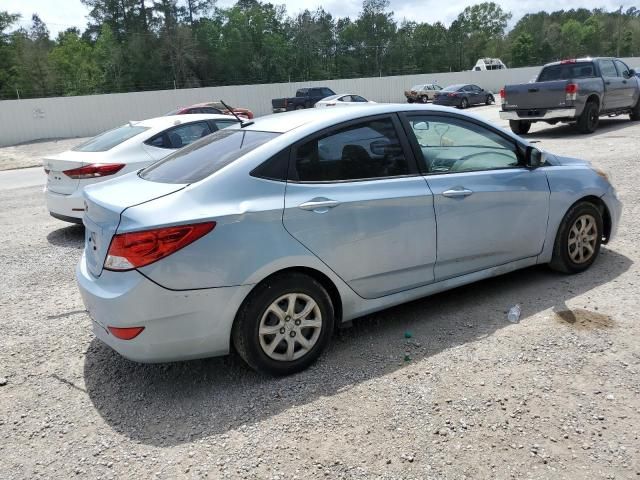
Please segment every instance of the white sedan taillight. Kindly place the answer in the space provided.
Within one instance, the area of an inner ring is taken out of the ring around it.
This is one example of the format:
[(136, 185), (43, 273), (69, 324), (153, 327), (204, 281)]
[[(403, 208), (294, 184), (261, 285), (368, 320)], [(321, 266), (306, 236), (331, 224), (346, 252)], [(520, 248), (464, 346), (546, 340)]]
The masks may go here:
[(73, 179), (84, 179), (97, 178), (112, 175), (121, 170), (126, 164), (91, 164), (85, 166), (63, 171), (64, 174)]

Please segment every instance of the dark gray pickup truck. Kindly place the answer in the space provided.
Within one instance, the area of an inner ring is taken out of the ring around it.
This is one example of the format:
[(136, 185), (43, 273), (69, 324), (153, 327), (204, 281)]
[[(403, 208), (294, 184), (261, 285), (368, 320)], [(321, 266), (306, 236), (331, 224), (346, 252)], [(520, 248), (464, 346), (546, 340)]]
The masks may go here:
[(590, 133), (596, 130), (600, 116), (614, 116), (622, 114), (629, 114), (632, 120), (640, 120), (640, 80), (632, 69), (619, 59), (604, 57), (560, 61), (544, 65), (535, 83), (508, 85), (501, 90), (502, 108), (499, 114), (500, 118), (508, 120), (512, 131), (517, 134), (526, 134), (534, 122), (546, 122), (553, 125), (559, 122), (575, 123), (581, 133)]
[(272, 99), (272, 111), (275, 113), (308, 108), (312, 108), (319, 100), (336, 94), (332, 90), (326, 87), (312, 87), (297, 89), (295, 97)]

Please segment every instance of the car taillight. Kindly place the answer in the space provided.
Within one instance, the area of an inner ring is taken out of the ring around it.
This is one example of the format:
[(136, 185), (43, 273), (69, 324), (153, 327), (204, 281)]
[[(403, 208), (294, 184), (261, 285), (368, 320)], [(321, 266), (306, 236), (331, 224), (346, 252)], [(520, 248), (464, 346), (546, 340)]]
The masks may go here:
[(104, 265), (105, 269), (115, 271), (125, 271), (145, 266), (170, 255), (192, 243), (214, 229), (216, 222), (206, 222), (194, 224), (175, 226), (128, 233), (116, 234), (111, 241)]
[(571, 100), (575, 101), (577, 97), (578, 87), (578, 85), (574, 83), (569, 83), (565, 86), (566, 100), (569, 101)]
[(131, 340), (138, 336), (144, 329), (146, 327), (118, 327), (108, 326), (108, 329), (111, 334), (117, 338), (124, 340)]
[(73, 179), (82, 179), (97, 178), (112, 175), (121, 170), (126, 164), (90, 164), (85, 166), (73, 169), (63, 171), (64, 174)]
[(501, 98), (501, 102), (503, 106), (504, 105), (507, 103), (506, 98), (506, 90), (504, 87), (500, 90), (499, 94)]
[(451, 97), (456, 97), (457, 95), (457, 93), (453, 92), (455, 93), (448, 93), (448, 96)]

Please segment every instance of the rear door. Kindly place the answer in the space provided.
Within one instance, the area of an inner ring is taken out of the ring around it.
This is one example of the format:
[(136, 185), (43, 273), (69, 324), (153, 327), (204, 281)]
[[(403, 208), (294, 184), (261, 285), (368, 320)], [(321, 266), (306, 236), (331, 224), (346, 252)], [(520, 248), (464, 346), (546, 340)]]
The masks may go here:
[(435, 246), (436, 230), (432, 195), (423, 177), (418, 174), (413, 157), (395, 115), (370, 117), (338, 126), (308, 138), (293, 147), (291, 156), (290, 177), (287, 184), (283, 222), (288, 232), (336, 273), (359, 295), (365, 298), (374, 298), (433, 282), (433, 268), (436, 252)]
[(620, 108), (624, 108), (625, 84), (626, 80), (619, 76), (613, 60), (609, 59), (600, 59), (598, 62), (605, 86), (605, 92), (603, 104), (603, 110), (614, 110)]
[(407, 131), (411, 132), (413, 144), (420, 157), (425, 177), (433, 193), (437, 224), (437, 259), (435, 267), (435, 280), (439, 281), (538, 255), (542, 250), (546, 234), (550, 193), (545, 173), (542, 169), (531, 170), (522, 166), (515, 141), (489, 128), (454, 114), (407, 114), (405, 124)]

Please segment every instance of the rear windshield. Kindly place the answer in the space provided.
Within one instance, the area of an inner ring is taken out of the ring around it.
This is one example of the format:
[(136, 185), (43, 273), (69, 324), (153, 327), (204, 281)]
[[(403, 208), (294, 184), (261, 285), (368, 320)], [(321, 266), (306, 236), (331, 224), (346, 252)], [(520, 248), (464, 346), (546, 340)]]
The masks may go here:
[(223, 129), (185, 147), (144, 169), (140, 173), (140, 177), (147, 180), (162, 183), (188, 184), (198, 182), (263, 144), (277, 137), (279, 133), (244, 130), (235, 130)]
[(580, 78), (589, 78), (595, 75), (593, 63), (589, 62), (579, 62), (581, 63), (562, 64), (545, 67), (541, 72), (538, 79), (539, 82), (561, 80), (566, 80)]
[(463, 87), (465, 86), (463, 85), (460, 84), (456, 85), (451, 85), (441, 90), (443, 91), (457, 91)]
[(104, 152), (145, 131), (148, 130), (148, 127), (138, 126), (128, 124), (105, 132), (73, 148), (74, 151), (89, 152)]

